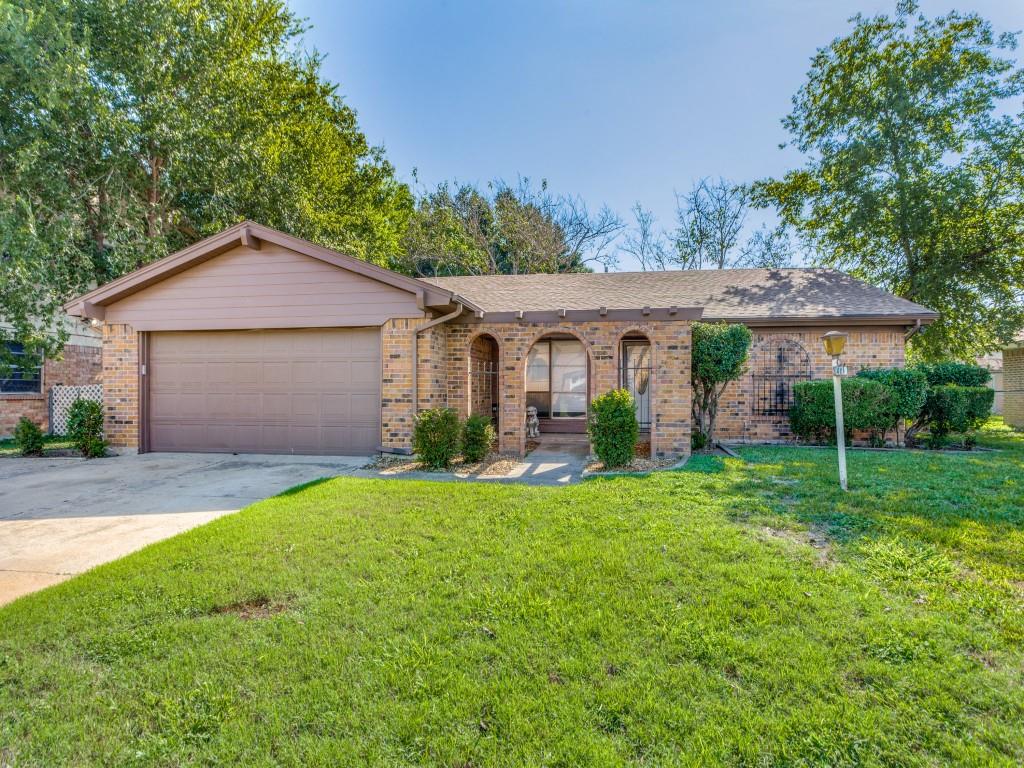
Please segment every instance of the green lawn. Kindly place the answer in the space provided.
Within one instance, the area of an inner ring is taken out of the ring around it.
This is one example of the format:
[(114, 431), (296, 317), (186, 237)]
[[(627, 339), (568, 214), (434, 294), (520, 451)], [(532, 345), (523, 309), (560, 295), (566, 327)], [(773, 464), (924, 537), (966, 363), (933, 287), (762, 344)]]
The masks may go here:
[[(54, 450), (68, 450), (74, 447), (72, 442), (68, 437), (46, 435), (44, 438), (44, 455), (48, 452)], [(12, 438), (0, 439), (0, 457), (15, 457), (20, 456), (20, 452)]]
[(746, 462), (699, 457), (682, 472), (597, 480), (566, 488), (340, 479), (298, 488), (0, 610), (0, 761), (19, 766), (94, 765), (745, 765), (1020, 765), (1024, 758), (1024, 438), (994, 424), (981, 441), (1002, 451), (965, 455), (852, 452), (850, 494), (837, 491), (833, 452), (819, 449), (744, 448)]

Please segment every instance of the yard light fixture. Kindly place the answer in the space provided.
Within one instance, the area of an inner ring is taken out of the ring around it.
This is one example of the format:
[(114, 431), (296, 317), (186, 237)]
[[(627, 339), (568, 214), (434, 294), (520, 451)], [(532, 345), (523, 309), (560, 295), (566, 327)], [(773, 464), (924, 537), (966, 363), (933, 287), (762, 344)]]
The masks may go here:
[(837, 331), (830, 331), (823, 335), (822, 339), (827, 354), (831, 355), (836, 421), (836, 438), (837, 442), (840, 486), (845, 492), (848, 488), (845, 449), (845, 434), (843, 420), (842, 393), (841, 376), (847, 372), (845, 366), (841, 365), (839, 358), (844, 350), (848, 334)]

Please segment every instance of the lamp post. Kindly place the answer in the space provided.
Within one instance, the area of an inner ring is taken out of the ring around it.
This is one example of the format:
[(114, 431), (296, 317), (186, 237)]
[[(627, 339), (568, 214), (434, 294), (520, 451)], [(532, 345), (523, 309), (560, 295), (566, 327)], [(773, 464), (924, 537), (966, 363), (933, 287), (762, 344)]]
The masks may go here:
[(845, 448), (845, 435), (843, 417), (841, 375), (846, 373), (846, 368), (840, 364), (839, 358), (844, 349), (848, 334), (836, 331), (829, 331), (822, 338), (826, 352), (832, 357), (832, 367), (836, 421), (836, 436), (837, 442), (840, 486), (845, 492), (848, 488)]

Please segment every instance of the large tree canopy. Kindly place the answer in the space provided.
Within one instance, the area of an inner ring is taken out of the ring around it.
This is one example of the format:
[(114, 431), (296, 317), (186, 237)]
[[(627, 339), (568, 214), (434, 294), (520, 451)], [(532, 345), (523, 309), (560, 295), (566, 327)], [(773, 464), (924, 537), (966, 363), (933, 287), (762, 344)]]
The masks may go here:
[(47, 352), (61, 345), (53, 320), (60, 302), (93, 284), (105, 281), (248, 217), (383, 265), (395, 258), (412, 208), (412, 194), (395, 177), (381, 150), (368, 146), (352, 111), (320, 76), (320, 59), (297, 48), (302, 26), (281, 0), (0, 0), (0, 319), (14, 326), (10, 333)]
[(471, 185), (451, 185), (444, 183), (420, 196), (415, 213), (403, 241), (404, 253), (393, 266), (408, 273), (427, 276), (444, 275), (550, 273), (591, 271), (593, 264), (607, 264), (613, 260), (612, 244), (622, 229), (622, 221), (606, 207), (592, 215), (580, 198), (552, 195), (544, 181), (537, 190), (524, 178), (515, 188), (500, 181), (491, 183), (486, 193)]
[(754, 186), (754, 202), (777, 207), (785, 223), (795, 227), (822, 264), (835, 266), (942, 313), (942, 319), (914, 339), (919, 352), (928, 358), (949, 354), (965, 357), (1008, 340), (1024, 326), (1024, 118), (1019, 97), (1024, 91), (1024, 75), (1005, 54), (1017, 43), (1013, 35), (996, 36), (988, 23), (976, 15), (954, 13), (935, 19), (914, 16), (916, 5), (902, 1), (895, 16), (853, 17), (853, 30), (816, 53), (806, 83), (794, 98), (793, 112), (783, 121), (795, 144), (808, 158), (804, 167)]

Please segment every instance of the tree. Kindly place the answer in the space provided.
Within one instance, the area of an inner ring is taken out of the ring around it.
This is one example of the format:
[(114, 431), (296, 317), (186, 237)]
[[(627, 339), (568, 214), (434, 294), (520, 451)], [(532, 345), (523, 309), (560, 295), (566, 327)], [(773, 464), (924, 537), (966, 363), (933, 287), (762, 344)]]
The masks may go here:
[(419, 197), (413, 218), (402, 242), (404, 253), (392, 265), (410, 274), (425, 275), (557, 273), (590, 271), (592, 264), (607, 264), (614, 260), (609, 248), (623, 227), (622, 222), (606, 206), (593, 215), (579, 198), (552, 195), (544, 181), (537, 191), (523, 178), (515, 188), (499, 181), (489, 184), (488, 195), (471, 185), (456, 186), (445, 183)]
[(666, 241), (664, 233), (655, 230), (655, 218), (650, 210), (644, 209), (638, 201), (632, 209), (634, 217), (634, 227), (625, 234), (620, 249), (636, 259), (644, 271), (665, 270), (678, 263), (670, 246)]
[(739, 241), (748, 209), (748, 194), (745, 188), (720, 178), (716, 183), (704, 178), (694, 186), (689, 194), (677, 201), (678, 226), (675, 239), (678, 264), (684, 269), (726, 268), (733, 265), (734, 257), (733, 250)]
[(695, 426), (699, 437), (696, 444), (700, 446), (714, 446), (714, 430), (720, 396), (729, 383), (739, 378), (744, 369), (752, 339), (751, 331), (743, 324), (711, 323), (694, 322), (692, 326), (692, 344), (691, 377), (693, 393), (692, 408)]
[(783, 121), (796, 147), (808, 157), (804, 166), (778, 179), (767, 179), (754, 186), (755, 204), (776, 206), (781, 216), (815, 250), (819, 263), (837, 267), (940, 312), (942, 318), (912, 339), (917, 352), (926, 359), (948, 355), (967, 357), (1011, 339), (1024, 325), (1024, 115), (1006, 113), (1007, 101), (1024, 93), (1024, 75), (1005, 54), (1017, 44), (1014, 34), (995, 35), (989, 23), (974, 14), (951, 13), (938, 18), (912, 17), (917, 5), (905, 0), (898, 4), (895, 16), (853, 17), (853, 30), (816, 53), (806, 82), (794, 99), (793, 111)]
[(752, 234), (743, 248), (735, 266), (750, 268), (779, 269), (793, 266), (794, 258), (793, 248), (784, 224), (769, 230), (767, 226), (763, 225)]
[(412, 194), (395, 177), (381, 150), (369, 146), (358, 128), (355, 115), (320, 76), (320, 57), (301, 52), (295, 44), (303, 26), (282, 0), (209, 0), (205, 2), (152, 3), (121, 0), (10, 0), (0, 5), (0, 180), (0, 286), (3, 320), (15, 326), (11, 335), (51, 354), (63, 341), (54, 320), (61, 302), (94, 284), (106, 281), (247, 217), (383, 265), (394, 257), (412, 209)]

